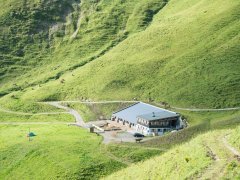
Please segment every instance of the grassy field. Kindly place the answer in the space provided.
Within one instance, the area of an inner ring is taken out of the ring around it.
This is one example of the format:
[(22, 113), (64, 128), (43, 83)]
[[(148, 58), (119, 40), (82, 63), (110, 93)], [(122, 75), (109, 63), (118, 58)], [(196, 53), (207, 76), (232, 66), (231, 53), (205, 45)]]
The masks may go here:
[[(28, 125), (0, 125), (0, 179), (18, 179), (20, 178), (27, 179), (96, 179), (102, 177), (127, 166), (125, 162), (133, 163), (161, 154), (161, 150), (143, 148), (131, 149), (131, 153), (128, 157), (120, 155), (119, 154), (122, 149), (124, 152), (128, 151), (130, 147), (123, 147), (119, 149), (115, 145), (107, 146), (101, 144), (102, 138), (94, 134), (91, 134), (86, 130), (76, 127), (61, 125), (38, 125), (30, 124)], [(29, 142), (26, 136), (29, 128), (38, 135), (32, 139), (34, 140)]]
[(125, 167), (124, 165), (113, 160), (105, 156), (103, 152), (96, 150), (100, 148), (101, 137), (90, 134), (87, 132), (76, 127), (70, 127), (58, 125), (47, 126), (45, 125), (41, 126), (31, 125), (31, 131), (35, 132), (37, 135), (30, 143), (26, 136), (29, 126), (23, 126), (0, 126), (1, 130), (0, 137), (0, 143), (1, 160), (0, 177), (2, 179), (16, 179), (20, 178), (27, 179), (63, 179), (92, 178), (94, 179), (110, 173), (119, 168)]
[(63, 122), (68, 123), (75, 122), (75, 120), (73, 116), (69, 114), (52, 114), (46, 115), (48, 114), (38, 115), (26, 115), (12, 114), (4, 112), (0, 112), (0, 123), (4, 123), (9, 122), (9, 123), (14, 122), (19, 122), (17, 123), (26, 122)]
[(32, 116), (28, 115), (21, 115), (13, 114), (2, 112), (0, 112), (0, 122), (8, 122), (6, 121), (15, 122), (13, 121), (22, 122), (26, 121)]

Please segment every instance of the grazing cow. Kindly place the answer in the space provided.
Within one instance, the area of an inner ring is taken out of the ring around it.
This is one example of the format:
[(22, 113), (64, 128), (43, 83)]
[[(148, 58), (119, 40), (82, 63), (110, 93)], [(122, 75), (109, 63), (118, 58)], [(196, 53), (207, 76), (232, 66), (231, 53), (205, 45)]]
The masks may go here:
[(140, 141), (144, 140), (141, 138), (137, 138), (139, 139), (135, 139), (136, 143), (139, 142), (140, 144)]

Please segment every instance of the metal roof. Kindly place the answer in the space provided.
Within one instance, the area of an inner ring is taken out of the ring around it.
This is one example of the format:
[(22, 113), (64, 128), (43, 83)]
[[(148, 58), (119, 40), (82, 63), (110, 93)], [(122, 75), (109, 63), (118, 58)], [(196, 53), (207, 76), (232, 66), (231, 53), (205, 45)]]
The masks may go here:
[(180, 115), (173, 112), (167, 111), (163, 111), (161, 112), (154, 112), (142, 115), (136, 116), (138, 117), (148, 121), (157, 120), (168, 118), (173, 117), (177, 117)]
[[(137, 117), (143, 116), (147, 116), (149, 119), (150, 121), (150, 114), (153, 115), (153, 112), (160, 117), (164, 118), (177, 116), (179, 115), (175, 113), (152, 105), (141, 102), (139, 102), (137, 103), (132, 105), (117, 112), (113, 113), (113, 115), (117, 117), (127, 121), (131, 123), (137, 124)], [(161, 114), (163, 115), (160, 115)], [(154, 117), (153, 118), (154, 120)]]

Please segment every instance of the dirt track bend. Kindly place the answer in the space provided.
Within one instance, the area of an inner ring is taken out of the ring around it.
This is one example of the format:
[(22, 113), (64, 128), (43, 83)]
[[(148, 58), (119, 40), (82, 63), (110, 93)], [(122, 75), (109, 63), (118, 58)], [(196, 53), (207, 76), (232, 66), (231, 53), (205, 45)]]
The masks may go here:
[(76, 124), (83, 127), (86, 125), (81, 116), (77, 111), (71, 108), (65, 106), (59, 103), (62, 103), (60, 102), (45, 102), (45, 103), (53, 106), (58, 108), (66, 110), (67, 112), (68, 113), (74, 116), (76, 121)]

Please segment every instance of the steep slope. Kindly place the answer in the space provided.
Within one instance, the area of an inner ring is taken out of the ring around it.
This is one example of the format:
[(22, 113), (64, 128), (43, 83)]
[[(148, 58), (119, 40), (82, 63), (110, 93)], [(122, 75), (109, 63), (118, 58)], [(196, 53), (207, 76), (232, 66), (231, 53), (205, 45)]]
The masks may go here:
[[(0, 82), (1, 84), (1, 94), (3, 95), (15, 90), (19, 90), (53, 80), (58, 79), (66, 70), (72, 70), (85, 64), (95, 59), (100, 56), (127, 37), (130, 34), (145, 28), (151, 22), (153, 15), (159, 11), (166, 3), (161, 0), (142, 1), (125, 1), (115, 0), (110, 3), (107, 1), (78, 1), (80, 0), (62, 1), (58, 0), (54, 1), (47, 0), (39, 1), (30, 1), (26, 0), (22, 2), (12, 0), (5, 1), (1, 0), (1, 7), (5, 7), (5, 11), (0, 14), (1, 36), (0, 46), (1, 54), (0, 60), (1, 64)], [(15, 82), (11, 82), (14, 78)]]
[(82, 1), (81, 8), (92, 7), (87, 12), (90, 16), (86, 16), (83, 24), (77, 26), (73, 32), (77, 32), (77, 36), (66, 34), (62, 37), (54, 39), (53, 51), (38, 64), (38, 56), (35, 61), (34, 69), (27, 71), (24, 75), (13, 78), (17, 81), (17, 85), (3, 77), (1, 91), (3, 95), (23, 88), (24, 92), (16, 92), (4, 97), (9, 101), (14, 93), (22, 100), (49, 100), (82, 98), (93, 99), (131, 99), (136, 97), (142, 100), (166, 101), (172, 104), (182, 106), (211, 107), (229, 107), (238, 106), (240, 101), (239, 90), (240, 86), (239, 61), (239, 31), (240, 26), (238, 9), (240, 2), (236, 0), (225, 2), (218, 0), (211, 2), (204, 0), (181, 1), (173, 0), (169, 1), (165, 7), (165, 2), (156, 0), (148, 1), (120, 1), (116, 0), (111, 3), (104, 1), (97, 1), (87, 3)]

